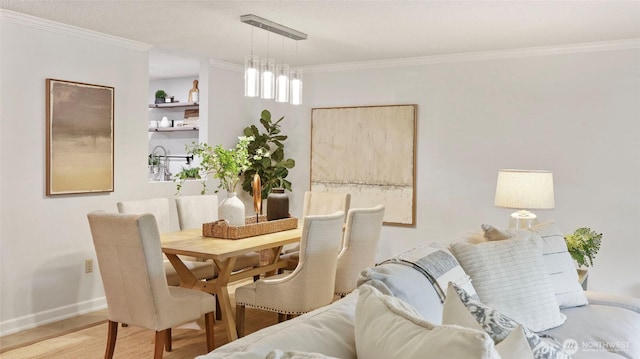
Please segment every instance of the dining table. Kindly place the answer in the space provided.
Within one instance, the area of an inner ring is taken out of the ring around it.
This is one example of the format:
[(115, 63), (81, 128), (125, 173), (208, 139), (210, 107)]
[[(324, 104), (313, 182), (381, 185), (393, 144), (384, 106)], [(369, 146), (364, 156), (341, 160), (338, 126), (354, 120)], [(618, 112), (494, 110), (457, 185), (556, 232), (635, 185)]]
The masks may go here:
[[(302, 235), (302, 227), (299, 223), (298, 228), (239, 239), (231, 239), (207, 237), (203, 236), (201, 229), (182, 230), (177, 232), (165, 233), (161, 235), (162, 250), (175, 269), (181, 280), (180, 287), (197, 289), (216, 295), (220, 305), (221, 319), (230, 342), (238, 338), (236, 325), (228, 285), (233, 282), (263, 274), (267, 276), (274, 274), (278, 270), (287, 266), (287, 260), (280, 260), (280, 254), (284, 245), (299, 242)], [(180, 255), (195, 257), (213, 261), (217, 269), (217, 276), (213, 279), (206, 281), (198, 280), (181, 259)], [(261, 252), (260, 266), (234, 272), (233, 270), (237, 257), (252, 252)]]

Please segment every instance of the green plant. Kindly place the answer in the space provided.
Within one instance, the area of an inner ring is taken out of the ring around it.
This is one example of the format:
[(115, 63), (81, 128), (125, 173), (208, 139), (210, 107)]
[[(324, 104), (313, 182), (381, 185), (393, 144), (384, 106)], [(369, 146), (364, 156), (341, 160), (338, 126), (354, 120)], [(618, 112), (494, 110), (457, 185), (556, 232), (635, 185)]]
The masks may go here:
[(568, 250), (574, 260), (581, 266), (586, 266), (588, 267), (593, 265), (593, 261), (600, 248), (602, 235), (601, 233), (597, 233), (589, 228), (579, 228), (572, 234), (564, 236), (567, 244)]
[(166, 92), (163, 90), (157, 90), (155, 93), (155, 98), (166, 98), (168, 96)]
[(184, 183), (187, 179), (201, 179), (200, 173), (199, 172), (199, 168), (196, 167), (192, 168), (185, 168), (183, 167), (181, 171), (176, 174), (174, 179), (176, 182), (177, 192), (179, 193)]
[[(205, 143), (197, 144), (193, 141), (192, 146), (186, 146), (187, 153), (201, 158), (199, 166), (192, 168), (197, 170), (200, 175), (204, 174), (202, 184), (202, 189), (201, 194), (206, 193), (206, 180), (209, 175), (213, 173), (213, 177), (219, 180), (218, 188), (224, 189), (229, 193), (234, 192), (241, 175), (248, 169), (250, 165), (248, 151), (249, 144), (254, 138), (250, 136), (240, 136), (235, 148), (230, 149), (226, 149), (219, 145), (213, 147)], [(182, 187), (178, 187), (179, 192)]]
[(271, 113), (267, 110), (263, 110), (259, 121), (266, 131), (261, 133), (255, 125), (244, 128), (244, 135), (255, 138), (249, 143), (248, 151), (250, 164), (245, 173), (242, 185), (243, 190), (244, 190), (253, 196), (251, 183), (254, 175), (257, 173), (261, 179), (262, 187), (261, 198), (266, 198), (273, 188), (281, 187), (291, 191), (291, 183), (285, 179), (289, 172), (287, 171), (295, 166), (295, 161), (290, 158), (285, 159), (284, 148), (284, 142), (288, 136), (281, 134), (280, 123), (284, 118), (284, 116), (274, 122), (271, 120)]
[(148, 165), (152, 166), (156, 166), (159, 165), (159, 159), (157, 157), (153, 156), (149, 156), (148, 159)]

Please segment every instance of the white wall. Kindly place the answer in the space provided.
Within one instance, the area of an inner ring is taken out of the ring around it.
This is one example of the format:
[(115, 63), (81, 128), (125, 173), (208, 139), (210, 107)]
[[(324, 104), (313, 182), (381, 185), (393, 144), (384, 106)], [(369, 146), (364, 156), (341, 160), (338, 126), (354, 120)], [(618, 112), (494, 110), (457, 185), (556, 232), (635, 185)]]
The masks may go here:
[[(384, 227), (379, 260), (426, 241), (448, 242), (480, 228), (482, 222), (507, 227), (510, 210), (493, 207), (493, 199), (498, 168), (547, 169), (554, 172), (556, 209), (537, 212), (541, 220), (556, 219), (566, 234), (584, 225), (604, 234), (602, 246), (590, 275), (589, 288), (640, 297), (640, 280), (637, 275), (637, 263), (640, 259), (640, 242), (637, 237), (640, 227), (640, 80), (640, 49), (628, 50), (514, 58), (355, 70), (306, 73), (305, 78), (305, 106), (317, 107), (401, 104), (418, 104), (417, 143), (417, 222), (415, 228)], [(298, 184), (309, 184), (308, 148), (299, 148)], [(309, 140), (310, 112), (306, 112), (294, 135)]]
[[(0, 98), (0, 157), (2, 175), (0, 185), (0, 335), (101, 308), (106, 305), (97, 263), (92, 274), (84, 274), (84, 259), (96, 259), (86, 217), (87, 213), (94, 210), (116, 211), (116, 202), (123, 200), (174, 196), (175, 183), (147, 183), (147, 164), (148, 62), (147, 45), (85, 31), (2, 10), (0, 14), (0, 75), (3, 94)], [(115, 87), (115, 191), (111, 193), (45, 197), (45, 81), (46, 77), (111, 86)], [(185, 194), (199, 193), (199, 189), (185, 188)], [(177, 224), (174, 210), (172, 219)]]

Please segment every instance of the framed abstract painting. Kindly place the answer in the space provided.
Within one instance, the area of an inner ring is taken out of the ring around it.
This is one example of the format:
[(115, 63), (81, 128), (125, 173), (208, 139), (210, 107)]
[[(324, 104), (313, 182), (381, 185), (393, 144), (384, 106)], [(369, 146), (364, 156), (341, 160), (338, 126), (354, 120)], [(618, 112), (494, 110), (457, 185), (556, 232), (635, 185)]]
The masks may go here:
[(312, 108), (310, 186), (312, 191), (329, 192), (346, 192), (351, 194), (350, 208), (372, 207), (379, 204), (385, 205), (384, 223), (388, 225), (415, 226), (416, 146), (416, 119), (417, 105), (389, 105), (383, 106), (320, 108)]
[(46, 128), (46, 196), (87, 193), (114, 192), (114, 91), (113, 87), (46, 78), (46, 104), (47, 109)]

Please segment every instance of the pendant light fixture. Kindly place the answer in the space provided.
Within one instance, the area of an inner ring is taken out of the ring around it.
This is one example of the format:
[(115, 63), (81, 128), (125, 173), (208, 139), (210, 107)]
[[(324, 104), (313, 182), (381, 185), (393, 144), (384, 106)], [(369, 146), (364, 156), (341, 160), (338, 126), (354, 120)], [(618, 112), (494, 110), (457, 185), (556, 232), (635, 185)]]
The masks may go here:
[(303, 86), (302, 77), (302, 70), (298, 68), (290, 70), (290, 104), (294, 105), (298, 105), (302, 104), (302, 84)]
[[(283, 63), (276, 65), (274, 60), (269, 58), (269, 38), (267, 38), (267, 58), (263, 59), (259, 61), (257, 56), (253, 57), (253, 32), (252, 35), (252, 53), (250, 57), (245, 58), (245, 96), (250, 97), (254, 97), (258, 95), (258, 88), (260, 89), (259, 93), (261, 98), (266, 99), (274, 99), (278, 102), (290, 102), (291, 104), (298, 105), (302, 103), (302, 71), (299, 69), (290, 69), (288, 64)], [(307, 39), (307, 35), (301, 32), (273, 22), (255, 15), (250, 14), (241, 16), (241, 21), (248, 24), (283, 36), (283, 59), (284, 57), (284, 36), (296, 41)], [(260, 65), (260, 70), (259, 77), (253, 77), (256, 72), (258, 62)], [(297, 57), (297, 42), (296, 44), (296, 59)]]
[(273, 99), (275, 95), (275, 60), (269, 58), (269, 34), (267, 34), (267, 58), (262, 60), (260, 69), (261, 73), (261, 99)]
[[(290, 104), (295, 105), (301, 105), (302, 101), (302, 70), (298, 68), (291, 68), (290, 71)], [(296, 41), (296, 52), (295, 57), (296, 63), (298, 58), (298, 44)]]
[(246, 97), (257, 97), (259, 93), (259, 57), (253, 54), (253, 27), (251, 30), (251, 56), (245, 56), (244, 87), (245, 91), (244, 93)]
[(282, 39), (282, 51), (283, 63), (276, 66), (276, 96), (275, 101), (283, 103), (289, 101), (289, 65), (284, 63), (284, 36)]

